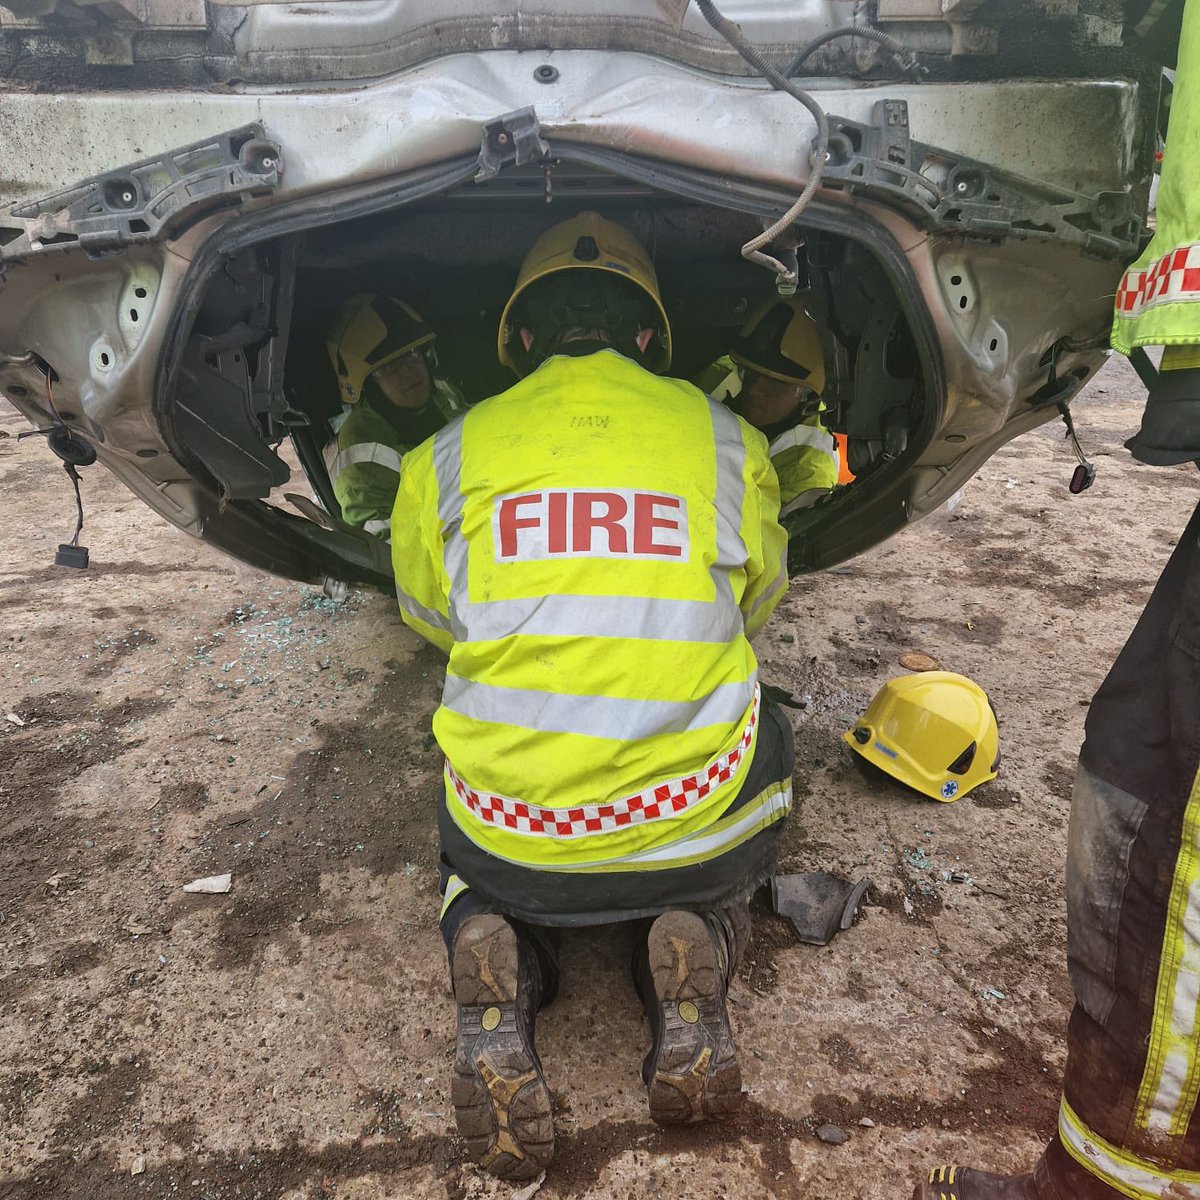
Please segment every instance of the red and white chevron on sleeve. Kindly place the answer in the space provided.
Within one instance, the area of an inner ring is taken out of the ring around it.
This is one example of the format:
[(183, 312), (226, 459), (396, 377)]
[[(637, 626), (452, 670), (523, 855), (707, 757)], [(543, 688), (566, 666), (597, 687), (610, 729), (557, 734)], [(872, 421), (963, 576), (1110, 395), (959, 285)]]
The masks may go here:
[(1126, 272), (1116, 296), (1116, 311), (1118, 316), (1129, 318), (1160, 304), (1200, 300), (1200, 242), (1176, 248), (1142, 269), (1132, 269)]

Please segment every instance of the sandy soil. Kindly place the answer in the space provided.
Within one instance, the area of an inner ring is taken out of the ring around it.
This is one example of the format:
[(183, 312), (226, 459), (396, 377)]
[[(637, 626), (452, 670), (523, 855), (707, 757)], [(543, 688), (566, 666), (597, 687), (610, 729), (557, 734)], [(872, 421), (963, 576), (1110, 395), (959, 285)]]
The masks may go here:
[[(63, 471), (7, 405), (0, 412), (0, 1040), (0, 1197), (260, 1198), (509, 1197), (465, 1161), (447, 1100), (453, 1017), (436, 919), (432, 794), (440, 761), (427, 729), (439, 690), (439, 660), (404, 629), (386, 597), (354, 593), (345, 604), (237, 566), (167, 527), (97, 469), (86, 474), (88, 572), (55, 569), (51, 560), (74, 515)], [(1016, 441), (986, 465), (958, 505), (851, 565), (796, 583), (760, 643), (765, 676), (799, 695), (796, 810), (786, 837), (785, 865), (875, 880), (860, 922), (822, 950), (803, 946), (764, 908), (731, 1001), (750, 1098), (744, 1116), (719, 1127), (670, 1132), (649, 1122), (637, 1071), (647, 1041), (618, 930), (568, 938), (565, 991), (540, 1021), (539, 1042), (557, 1104), (558, 1156), (538, 1196), (906, 1198), (923, 1167), (950, 1158), (1007, 1169), (1030, 1163), (1053, 1126), (1070, 994), (1064, 967), (1064, 849), (1071, 780), (1088, 699), (1130, 628), (1200, 491), (1195, 471), (1138, 468), (1119, 444), (1136, 426), (1141, 390), (1124, 361), (1112, 362), (1076, 407), (1081, 433), (1100, 467), (1096, 487), (1083, 498), (1066, 493), (1073, 458), (1055, 425)], [(938, 806), (861, 772), (838, 738), (907, 650), (922, 650), (987, 687), (1002, 718), (1001, 777), (959, 803)], [(228, 870), (234, 883), (227, 896), (185, 895), (184, 882)], [(850, 1134), (840, 1147), (815, 1137), (824, 1122)]]

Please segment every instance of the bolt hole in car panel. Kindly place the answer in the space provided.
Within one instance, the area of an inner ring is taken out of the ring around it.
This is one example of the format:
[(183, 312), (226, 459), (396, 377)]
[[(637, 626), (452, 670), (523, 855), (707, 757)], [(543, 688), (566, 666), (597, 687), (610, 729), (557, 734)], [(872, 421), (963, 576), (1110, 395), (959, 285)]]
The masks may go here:
[[(477, 399), (511, 382), (495, 362), (495, 321), (524, 249), (544, 227), (588, 206), (627, 223), (651, 246), (676, 334), (678, 373), (690, 375), (724, 347), (772, 278), (739, 258), (738, 247), (787, 210), (804, 181), (813, 125), (795, 102), (735, 73), (727, 48), (693, 25), (681, 39), (647, 18), (643, 54), (539, 44), (523, 54), (517, 27), (497, 51), (493, 16), (473, 12), (435, 26), (460, 41), (410, 62), (352, 61), (368, 81), (352, 90), (287, 88), (266, 76), (287, 57), (282, 46), (257, 46), (238, 73), (257, 72), (253, 96), (236, 83), (180, 94), (170, 105), (105, 90), (65, 101), (105, 136), (87, 146), (55, 144), (35, 158), (48, 184), (14, 179), (16, 200), (0, 217), (0, 386), (33, 421), (45, 418), (44, 381), (24, 357), (33, 350), (62, 378), (55, 388), (101, 445), (101, 459), (167, 518), (256, 565), (294, 577), (388, 584), (387, 547), (338, 521), (319, 452), (337, 403), (323, 352), (324, 327), (341, 298), (365, 287), (397, 291), (429, 310), (445, 367)], [(960, 39), (936, 17), (919, 28), (900, 16), (888, 27), (923, 48), (926, 82), (891, 78), (877, 51), (844, 41), (809, 64), (834, 131), (824, 187), (775, 253), (795, 252), (825, 333), (827, 422), (847, 438), (856, 482), (788, 518), (793, 570), (823, 568), (870, 546), (945, 501), (1003, 441), (1051, 416), (1040, 401), (1051, 370), (1075, 384), (1099, 363), (1111, 289), (1136, 241), (1149, 160), (1138, 147), (1146, 113), (1145, 76), (1102, 54), (1071, 78), (1061, 59), (1042, 63), (1031, 40), (1024, 72), (983, 61), (997, 38)], [(0, 90), (0, 115), (8, 129), (40, 128), (41, 96)], [(304, 20), (266, 3), (238, 31), (245, 45), (271, 27), (299, 37)], [(793, 29), (749, 2), (737, 19), (760, 42), (769, 23), (787, 61)], [(311, 521), (278, 505), (283, 489), (320, 495), (329, 512)], [(351, 55), (323, 57), (316, 41), (290, 59), (289, 71), (351, 65)], [(812, 3), (792, 23), (821, 33), (842, 16)], [(372, 22), (405, 19), (404, 6), (375, 5)], [(278, 453), (290, 439), (309, 481), (296, 481), (293, 455)], [(332, 18), (321, 27), (336, 42), (350, 27)]]

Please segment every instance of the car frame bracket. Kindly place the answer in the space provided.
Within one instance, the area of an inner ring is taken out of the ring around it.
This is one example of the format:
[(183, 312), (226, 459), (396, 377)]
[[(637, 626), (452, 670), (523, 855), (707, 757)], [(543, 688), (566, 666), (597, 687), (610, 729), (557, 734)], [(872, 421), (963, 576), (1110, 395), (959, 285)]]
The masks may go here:
[(1140, 226), (1128, 192), (1106, 191), (1090, 196), (1049, 185), (943, 149), (915, 141), (910, 137), (908, 105), (902, 98), (876, 101), (871, 125), (829, 115), (830, 136), (821, 185), (865, 196), (878, 196), (917, 216), (920, 224), (948, 233), (993, 238), (1017, 237), (1050, 240), (1074, 245), (1099, 256), (1126, 259), (1133, 257), (1139, 248)]
[(549, 145), (541, 136), (540, 124), (534, 108), (528, 106), (503, 115), (484, 126), (475, 183), (483, 183), (496, 178), (503, 167), (540, 161), (549, 154)]
[(16, 203), (0, 215), (0, 262), (12, 261), (40, 253), (78, 247), (90, 252), (105, 251), (175, 235), (211, 209), (239, 204), (249, 197), (275, 191), (283, 171), (281, 146), (267, 137), (262, 124), (253, 123), (89, 179), (41, 199)]

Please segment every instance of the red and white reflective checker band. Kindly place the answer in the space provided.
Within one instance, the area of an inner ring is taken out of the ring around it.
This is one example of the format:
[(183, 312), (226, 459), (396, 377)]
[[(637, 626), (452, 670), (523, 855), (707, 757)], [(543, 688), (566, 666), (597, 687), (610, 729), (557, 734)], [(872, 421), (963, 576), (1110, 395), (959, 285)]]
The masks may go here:
[(1142, 269), (1127, 271), (1117, 292), (1116, 301), (1116, 313), (1122, 317), (1133, 317), (1150, 307), (1163, 303), (1200, 300), (1200, 242), (1176, 248)]
[(478, 818), (498, 827), (522, 834), (553, 837), (570, 837), (625, 828), (682, 812), (706, 798), (715, 788), (731, 779), (737, 772), (751, 744), (759, 713), (760, 693), (757, 684), (749, 717), (739, 741), (727, 752), (701, 771), (649, 787), (634, 795), (605, 804), (550, 809), (471, 788), (447, 761), (446, 773), (459, 800)]

